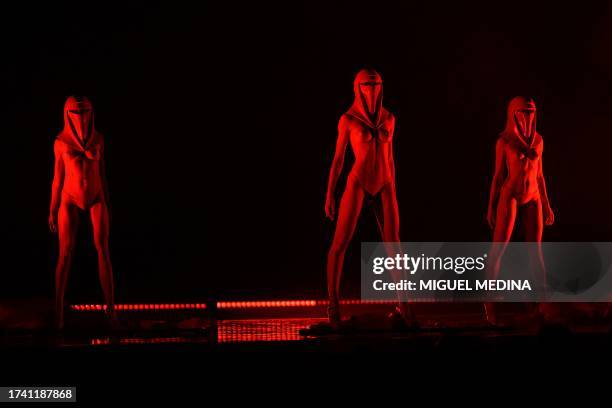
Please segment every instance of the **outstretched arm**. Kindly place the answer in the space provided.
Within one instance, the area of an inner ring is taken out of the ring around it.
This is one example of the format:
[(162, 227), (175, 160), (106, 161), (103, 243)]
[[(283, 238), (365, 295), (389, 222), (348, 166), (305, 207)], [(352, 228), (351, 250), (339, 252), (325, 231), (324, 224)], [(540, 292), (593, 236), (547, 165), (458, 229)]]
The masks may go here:
[(341, 173), (344, 163), (345, 154), (350, 134), (348, 120), (345, 116), (342, 116), (339, 122), (338, 129), (338, 135), (335, 152), (331, 167), (328, 183), (325, 208), (326, 216), (332, 220), (335, 218), (335, 198), (334, 194), (338, 179)]
[(541, 202), (544, 219), (546, 225), (552, 225), (554, 222), (554, 214), (552, 210), (550, 205), (543, 171), (542, 156), (540, 156), (539, 164), (538, 175), (537, 179)]
[(493, 179), (491, 185), (487, 218), (490, 227), (493, 229), (495, 224), (496, 211), (501, 187), (506, 177), (505, 148), (503, 139), (499, 138), (496, 144), (495, 155), (495, 166)]
[(54, 144), (54, 172), (52, 184), (51, 199), (49, 218), (49, 227), (52, 233), (57, 231), (57, 219), (60, 203), (65, 171), (60, 143), (56, 140)]

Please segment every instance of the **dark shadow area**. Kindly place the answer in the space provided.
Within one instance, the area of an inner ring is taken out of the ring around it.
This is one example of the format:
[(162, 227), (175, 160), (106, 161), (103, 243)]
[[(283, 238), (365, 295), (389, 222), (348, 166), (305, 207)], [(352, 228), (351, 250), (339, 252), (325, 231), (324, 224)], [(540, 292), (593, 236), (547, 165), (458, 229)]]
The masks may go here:
[[(189, 300), (208, 298), (321, 298), (324, 293), (324, 259), (334, 226), (323, 218), (324, 195), (336, 136), (337, 121), (352, 101), (352, 82), (355, 72), (366, 65), (378, 69), (385, 82), (385, 105), (398, 117), (395, 146), (402, 239), (406, 241), (487, 241), (490, 236), (485, 220), (495, 140), (504, 125), (506, 104), (515, 94), (531, 94), (540, 108), (538, 125), (545, 142), (544, 160), (550, 198), (557, 217), (556, 225), (544, 232), (545, 241), (610, 241), (612, 195), (605, 184), (612, 131), (612, 54), (612, 11), (605, 2), (591, 2), (578, 8), (570, 4), (531, 4), (528, 9), (495, 3), (445, 5), (408, 2), (378, 2), (374, 18), (353, 2), (315, 2), (277, 7), (262, 5), (185, 7), (169, 2), (130, 2), (115, 6), (82, 4), (43, 5), (34, 16), (23, 6), (4, 14), (0, 29), (4, 63), (0, 67), (2, 96), (4, 155), (0, 165), (3, 194), (1, 213), (3, 280), (1, 297), (51, 296), (56, 243), (47, 230), (53, 138), (61, 128), (64, 98), (73, 93), (88, 94), (97, 110), (96, 124), (107, 140), (106, 156), (112, 208), (111, 245), (119, 302)], [(93, 247), (87, 227), (81, 229), (77, 258), (69, 286), (68, 300), (96, 302), (100, 300)], [(347, 294), (355, 296), (358, 288), (359, 242), (379, 240), (372, 215), (368, 207), (347, 256)]]

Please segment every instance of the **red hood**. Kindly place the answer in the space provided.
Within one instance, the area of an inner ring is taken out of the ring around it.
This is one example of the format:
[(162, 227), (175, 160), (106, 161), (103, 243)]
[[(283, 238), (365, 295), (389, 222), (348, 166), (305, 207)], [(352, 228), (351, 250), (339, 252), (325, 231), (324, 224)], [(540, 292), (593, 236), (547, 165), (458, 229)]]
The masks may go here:
[[(87, 97), (81, 96), (69, 96), (65, 103), (64, 110), (64, 127), (59, 137), (64, 141), (74, 145), (82, 150), (87, 150), (88, 146), (94, 138), (96, 132), (94, 124), (94, 113), (92, 103)], [(89, 110), (88, 120), (79, 120), (78, 117), (69, 112), (76, 110)]]
[[(354, 82), (354, 90), (355, 98), (353, 104), (347, 113), (352, 116), (358, 119), (371, 128), (379, 128), (385, 119), (387, 112), (382, 105), (383, 94), (382, 89), (382, 78), (374, 69), (362, 69), (356, 76)], [(360, 85), (369, 82), (381, 82), (380, 92), (375, 102), (374, 114), (369, 114), (368, 111), (365, 98), (361, 90)]]

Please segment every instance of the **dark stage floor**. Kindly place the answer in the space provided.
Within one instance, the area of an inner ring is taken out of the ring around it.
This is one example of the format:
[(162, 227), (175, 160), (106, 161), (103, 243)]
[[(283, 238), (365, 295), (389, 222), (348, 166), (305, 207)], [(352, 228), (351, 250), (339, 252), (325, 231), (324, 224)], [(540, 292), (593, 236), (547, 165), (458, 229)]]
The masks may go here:
[[(241, 307), (239, 303), (224, 309), (208, 310), (201, 307), (158, 310), (127, 310), (120, 313), (120, 329), (108, 330), (102, 311), (73, 310), (67, 317), (67, 329), (61, 334), (54, 333), (44, 325), (45, 319), (34, 312), (40, 308), (21, 308), (22, 320), (20, 324), (12, 313), (12, 327), (5, 327), (1, 345), (3, 351), (50, 350), (74, 351), (119, 349), (124, 350), (196, 350), (208, 352), (225, 351), (288, 351), (321, 352), (384, 351), (415, 353), (455, 350), (504, 351), (524, 348), (537, 349), (556, 345), (607, 350), (610, 344), (610, 322), (596, 313), (576, 305), (564, 306), (568, 324), (564, 326), (542, 326), (526, 318), (523, 305), (506, 305), (505, 318), (511, 325), (502, 329), (487, 327), (480, 306), (476, 304), (419, 304), (415, 306), (422, 328), (415, 331), (393, 331), (386, 316), (393, 306), (389, 304), (354, 304), (345, 306), (345, 312), (355, 318), (351, 328), (342, 334), (302, 335), (300, 331), (324, 320), (324, 305), (277, 307), (263, 303), (255, 307)], [(16, 308), (4, 306), (4, 315)], [(32, 316), (38, 316), (41, 320), (35, 321)]]

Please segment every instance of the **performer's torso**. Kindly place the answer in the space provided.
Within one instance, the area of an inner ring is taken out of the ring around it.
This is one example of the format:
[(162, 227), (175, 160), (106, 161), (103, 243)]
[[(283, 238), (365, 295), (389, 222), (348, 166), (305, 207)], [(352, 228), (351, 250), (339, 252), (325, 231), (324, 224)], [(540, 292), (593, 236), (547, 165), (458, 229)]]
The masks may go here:
[(76, 203), (80, 207), (85, 209), (99, 196), (102, 189), (102, 183), (100, 170), (101, 144), (99, 140), (92, 143), (88, 146), (86, 151), (58, 139), (56, 143), (60, 143), (65, 172), (62, 192), (68, 194)]
[(356, 177), (363, 187), (368, 193), (373, 195), (379, 192), (385, 184), (392, 180), (391, 159), (392, 152), (391, 147), (393, 135), (393, 122), (391, 115), (376, 129), (371, 128), (358, 119), (347, 115), (350, 121), (350, 142), (355, 158), (355, 162), (350, 173)]
[(531, 153), (527, 155), (524, 150), (519, 149), (514, 143), (505, 143), (504, 147), (506, 160), (506, 167), (508, 174), (502, 189), (502, 194), (506, 194), (517, 200), (519, 204), (523, 204), (539, 197), (538, 179), (541, 156), (543, 149), (543, 145), (540, 140), (536, 140), (531, 149)]

